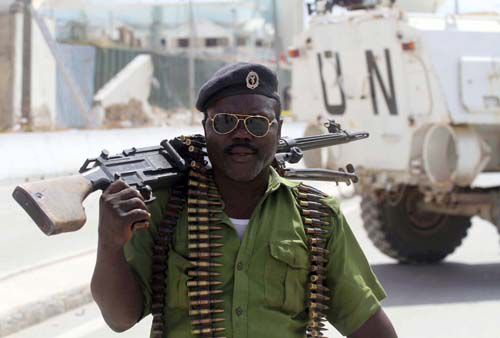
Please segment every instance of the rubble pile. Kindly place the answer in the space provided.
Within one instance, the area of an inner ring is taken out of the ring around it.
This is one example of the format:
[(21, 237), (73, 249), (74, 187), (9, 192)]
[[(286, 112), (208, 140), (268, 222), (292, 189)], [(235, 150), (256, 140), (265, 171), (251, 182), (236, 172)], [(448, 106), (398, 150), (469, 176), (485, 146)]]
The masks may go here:
[(154, 121), (150, 118), (143, 108), (142, 102), (136, 99), (130, 99), (127, 104), (114, 104), (107, 107), (106, 106), (104, 119), (102, 124), (103, 128), (118, 128), (141, 127), (150, 126), (154, 125)]

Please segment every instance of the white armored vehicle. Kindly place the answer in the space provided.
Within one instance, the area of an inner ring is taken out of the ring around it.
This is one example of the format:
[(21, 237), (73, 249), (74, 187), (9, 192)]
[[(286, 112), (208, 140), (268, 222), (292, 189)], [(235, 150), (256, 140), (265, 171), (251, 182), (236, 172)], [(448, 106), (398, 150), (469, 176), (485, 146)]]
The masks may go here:
[[(322, 165), (333, 169), (353, 162), (361, 179), (356, 188), (362, 197), (362, 218), (370, 238), (382, 252), (402, 262), (429, 263), (440, 261), (460, 245), (471, 224), (471, 217), (477, 215), (500, 227), (500, 183), (487, 186), (476, 186), (478, 178), (500, 172), (500, 15), (493, 13), (446, 15), (431, 13), (437, 1), (419, 1), (384, 4), (376, 1), (333, 0), (316, 2), (310, 9), (313, 13), (307, 30), (298, 37), (289, 53), (292, 58), (292, 111), (299, 119), (310, 121), (333, 119), (348, 130), (370, 132), (369, 140), (336, 147), (327, 154), (317, 153), (305, 159), (311, 166)], [(427, 14), (403, 10), (405, 5), (421, 6), (416, 10), (430, 10)], [(309, 127), (310, 134), (317, 133), (317, 125), (313, 124)]]

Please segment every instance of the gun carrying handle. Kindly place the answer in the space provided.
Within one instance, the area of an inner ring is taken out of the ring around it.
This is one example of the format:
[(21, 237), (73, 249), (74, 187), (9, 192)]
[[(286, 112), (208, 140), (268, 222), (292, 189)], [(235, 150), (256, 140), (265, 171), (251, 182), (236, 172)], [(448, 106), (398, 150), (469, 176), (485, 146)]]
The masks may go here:
[(78, 230), (85, 224), (86, 218), (85, 212), (82, 203), (85, 198), (94, 190), (92, 184), (88, 179), (81, 175), (75, 175), (22, 184), (16, 187), (13, 193), (14, 198), (24, 209), (46, 235), (52, 235), (64, 232), (69, 232)]

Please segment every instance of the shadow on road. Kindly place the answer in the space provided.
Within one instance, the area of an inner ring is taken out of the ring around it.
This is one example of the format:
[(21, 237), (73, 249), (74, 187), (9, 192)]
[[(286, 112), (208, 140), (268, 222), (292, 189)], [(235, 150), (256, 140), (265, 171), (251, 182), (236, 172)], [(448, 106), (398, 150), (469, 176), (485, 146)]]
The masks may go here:
[(417, 266), (390, 264), (372, 265), (373, 269), (387, 292), (388, 298), (383, 302), (384, 306), (403, 306), (465, 302), (491, 301), (500, 300), (500, 264), (481, 264), (471, 265), (455, 263), (444, 263), (431, 266)]

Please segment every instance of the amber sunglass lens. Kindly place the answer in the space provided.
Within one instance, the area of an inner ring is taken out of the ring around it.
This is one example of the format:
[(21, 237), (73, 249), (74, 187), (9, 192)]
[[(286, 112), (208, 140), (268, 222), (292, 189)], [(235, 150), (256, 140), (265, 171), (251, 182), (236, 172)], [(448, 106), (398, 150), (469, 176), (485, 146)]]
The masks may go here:
[(255, 136), (260, 137), (261, 137), (267, 134), (269, 127), (269, 123), (267, 119), (263, 117), (255, 116), (246, 119), (246, 124), (247, 130)]
[(238, 118), (234, 116), (229, 114), (217, 114), (214, 118), (213, 123), (214, 121), (214, 128), (218, 133), (225, 134), (230, 132), (234, 129), (238, 122)]

